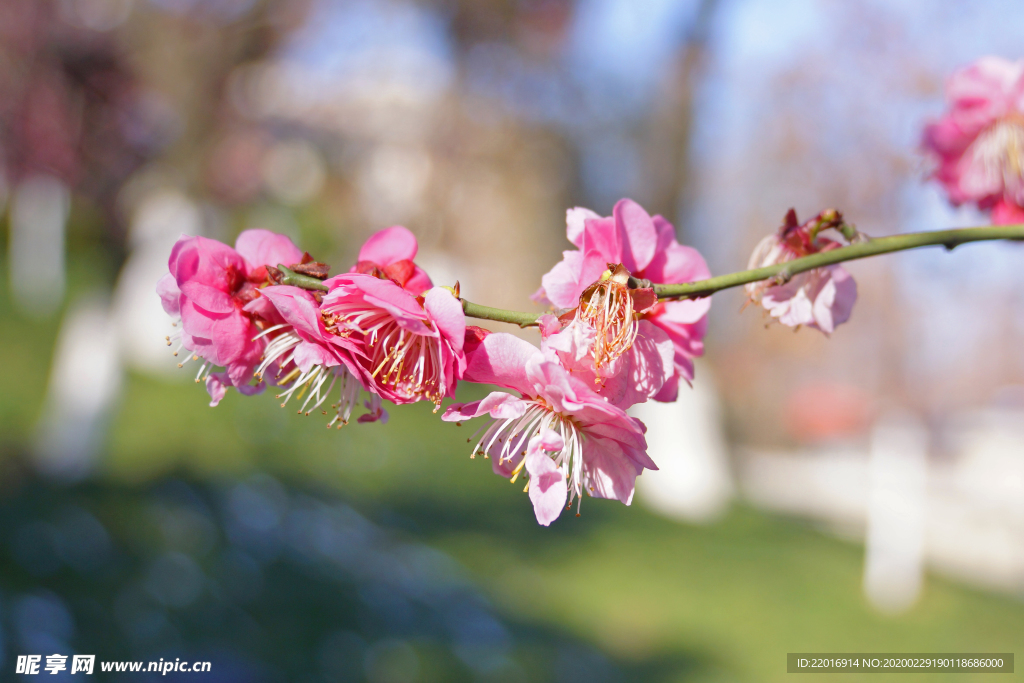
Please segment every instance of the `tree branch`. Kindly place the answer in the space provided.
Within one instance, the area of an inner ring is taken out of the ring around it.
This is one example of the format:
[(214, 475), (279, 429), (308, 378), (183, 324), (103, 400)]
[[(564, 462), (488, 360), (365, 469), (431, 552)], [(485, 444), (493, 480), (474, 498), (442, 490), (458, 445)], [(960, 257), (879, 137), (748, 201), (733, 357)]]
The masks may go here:
[[(1024, 224), (1004, 226), (991, 226), (910, 233), (877, 238), (767, 267), (719, 276), (696, 282), (677, 284), (654, 284), (654, 290), (660, 299), (702, 298), (719, 291), (781, 276), (789, 278), (803, 272), (848, 261), (889, 253), (931, 246), (944, 246), (948, 251), (961, 244), (982, 241), (1005, 240), (1024, 241)], [(484, 306), (462, 299), (463, 311), (467, 317), (514, 324), (524, 327), (536, 325), (541, 314), (514, 311)], [(281, 284), (291, 285), (311, 290), (327, 291), (327, 287), (318, 279), (296, 273), (281, 264), (276, 267), (282, 273)]]
[(715, 277), (693, 283), (655, 285), (654, 289), (659, 298), (667, 299), (680, 298), (700, 298), (722, 290), (768, 279), (785, 272), (790, 277), (806, 271), (843, 262), (894, 252), (930, 246), (944, 246), (949, 250), (968, 242), (999, 240), (1024, 240), (1024, 225), (992, 226), (912, 233), (908, 233), (878, 238), (801, 258), (772, 266)]

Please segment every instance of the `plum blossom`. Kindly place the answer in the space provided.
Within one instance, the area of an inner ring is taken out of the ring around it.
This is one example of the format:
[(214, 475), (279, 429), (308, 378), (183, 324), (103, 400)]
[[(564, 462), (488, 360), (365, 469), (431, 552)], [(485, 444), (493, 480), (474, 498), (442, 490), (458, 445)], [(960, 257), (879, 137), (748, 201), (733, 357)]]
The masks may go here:
[[(480, 401), (451, 404), (442, 419), (457, 422), (487, 414), (491, 418), (471, 456), (481, 452), (492, 460), (492, 469), (498, 474), (514, 481), (525, 467), (530, 478), (530, 495), (539, 523), (547, 525), (557, 517), (566, 501), (580, 500), (584, 492), (596, 497), (617, 499), (628, 506), (632, 500), (636, 477), (646, 469), (658, 469), (646, 452), (645, 426), (599, 395), (585, 382), (578, 379), (531, 344), (507, 333), (494, 333), (477, 340), (468, 356), (465, 380), (493, 384), (517, 391), (521, 396), (495, 391)], [(558, 482), (565, 481), (565, 494)]]
[(674, 372), (674, 345), (666, 333), (648, 320), (637, 320), (633, 342), (624, 353), (602, 369), (595, 357), (597, 333), (593, 325), (576, 316), (563, 328), (561, 323), (555, 316), (548, 314), (538, 320), (542, 338), (541, 348), (545, 356), (561, 365), (576, 378), (585, 382), (606, 400), (623, 409), (657, 395), (666, 382), (671, 382)]
[(299, 263), (304, 255), (287, 237), (264, 230), (247, 230), (239, 235), (234, 249), (218, 241), (202, 237), (182, 236), (172, 249), (168, 264), (170, 273), (159, 281), (157, 291), (166, 312), (181, 319), (180, 347), (192, 352), (191, 358), (204, 360), (196, 379), (200, 382), (209, 375), (211, 366), (223, 366), (227, 370), (207, 382), (214, 406), (230, 385), (247, 394), (260, 388), (248, 386), (255, 366), (259, 363), (266, 341), (260, 338), (262, 329), (277, 323), (276, 312), (260, 295), (260, 288), (268, 283), (267, 265)]
[[(368, 391), (367, 383), (360, 365), (355, 359), (355, 355), (361, 353), (357, 346), (350, 338), (329, 333), (324, 325), (316, 299), (307, 291), (296, 287), (283, 285), (265, 288), (262, 293), (273, 305), (283, 320), (281, 324), (267, 330), (279, 333), (267, 345), (261, 364), (257, 370), (258, 378), (269, 369), (278, 368), (276, 383), (286, 388), (277, 398), (284, 398), (283, 408), (296, 393), (306, 398), (297, 412), (307, 415), (321, 407), (337, 384), (340, 390), (338, 402), (330, 406), (334, 414), (327, 427), (347, 425), (363, 391)], [(364, 404), (368, 412), (358, 417), (359, 422), (387, 421), (388, 415), (382, 408), (380, 396), (370, 392)]]
[[(269, 368), (278, 368), (278, 383), (287, 387), (277, 398), (283, 398), (282, 408), (295, 395), (306, 397), (298, 412), (308, 414), (321, 406), (337, 384), (341, 393), (339, 401), (331, 406), (335, 414), (327, 426), (347, 424), (362, 392), (369, 394), (364, 404), (368, 412), (358, 417), (358, 422), (387, 421), (379, 389), (392, 379), (401, 387), (387, 396), (396, 402), (408, 402), (423, 394), (438, 402), (440, 398), (430, 392), (430, 343), (420, 343), (420, 335), (409, 334), (407, 347), (394, 349), (391, 367), (385, 370), (379, 381), (368, 367), (373, 359), (367, 357), (367, 339), (362, 330), (350, 327), (351, 320), (339, 320), (339, 310), (366, 303), (366, 296), (358, 295), (350, 302), (344, 300), (350, 291), (360, 291), (359, 282), (387, 298), (423, 312), (427, 308), (444, 319), (439, 327), (461, 342), (464, 327), (461, 306), (447, 302), (452, 298), (431, 295), (431, 306), (416, 298), (432, 286), (428, 275), (413, 262), (418, 249), (416, 237), (404, 227), (395, 226), (376, 232), (362, 245), (357, 263), (349, 272), (357, 275), (355, 288), (342, 284), (353, 279), (342, 276), (330, 281), (327, 286), (341, 288), (327, 299), (328, 313), (321, 312), (320, 303), (324, 298), (292, 286), (275, 286), (263, 291), (283, 319), (283, 323), (268, 330), (278, 334), (268, 345), (257, 374), (261, 375)], [(408, 381), (398, 382), (397, 360), (426, 350), (420, 371), (426, 375), (419, 394)], [(442, 386), (454, 386), (453, 373), (462, 372), (459, 363), (448, 359), (447, 375), (442, 361)], [(415, 326), (418, 322), (400, 313), (399, 327)], [(381, 333), (370, 331), (371, 342)], [(378, 350), (387, 346), (387, 341), (374, 346)], [(324, 275), (328, 268), (320, 264)], [(373, 367), (379, 372), (382, 365)], [(324, 323), (330, 321), (331, 329)]]
[(932, 154), (938, 165), (932, 176), (943, 185), (951, 202), (956, 206), (970, 201), (991, 212), (993, 222), (999, 224), (1024, 223), (1024, 92), (1024, 59), (1013, 62), (989, 55), (955, 72), (947, 82), (946, 93), (949, 109), (945, 115), (924, 129), (923, 147)]
[[(797, 274), (784, 283), (768, 280), (746, 285), (746, 290), (752, 301), (759, 302), (771, 316), (783, 324), (792, 327), (803, 325), (817, 329), (829, 336), (838, 325), (848, 321), (857, 296), (857, 286), (851, 275), (839, 265), (832, 265)], [(799, 224), (794, 210), (790, 209), (780, 230), (764, 238), (756, 247), (747, 267), (753, 269), (774, 265), (842, 246), (839, 242), (818, 235), (823, 229), (843, 227), (842, 215), (834, 210), (825, 211), (803, 225)]]
[(417, 297), (433, 286), (427, 273), (413, 262), (419, 248), (415, 237), (406, 227), (394, 226), (377, 232), (366, 241), (359, 252), (357, 263), (349, 272), (368, 274), (391, 280)]
[[(547, 302), (560, 309), (577, 309), (577, 319), (595, 328), (593, 364), (600, 375), (601, 365), (610, 366), (601, 378), (612, 376), (623, 370), (634, 372), (633, 385), (638, 387), (639, 367), (644, 371), (643, 392), (658, 401), (675, 401), (680, 379), (690, 382), (693, 378), (693, 358), (702, 354), (710, 298), (658, 302), (654, 299), (628, 307), (609, 308), (620, 315), (602, 320), (595, 313), (606, 309), (594, 303), (625, 302), (621, 290), (617, 295), (592, 289), (595, 284), (613, 279), (614, 266), (620, 264), (636, 285), (645, 280), (657, 284), (682, 283), (708, 278), (710, 273), (702, 256), (695, 249), (677, 243), (674, 227), (660, 215), (652, 217), (635, 201), (624, 199), (616, 203), (611, 217), (602, 217), (590, 210), (578, 207), (567, 211), (567, 237), (578, 249), (563, 252), (563, 259), (542, 278), (542, 287), (534, 296), (535, 300)], [(647, 347), (638, 364), (631, 361), (614, 367), (617, 358), (636, 345)], [(671, 342), (674, 351), (671, 365), (663, 367), (661, 349), (665, 339)], [(638, 394), (626, 400), (640, 399)]]
[(393, 280), (369, 274), (350, 273), (329, 279), (325, 283), (329, 288), (320, 308), (322, 322), (328, 334), (347, 339), (353, 346), (352, 358), (370, 391), (399, 405), (427, 399), (439, 407), (443, 398), (453, 396), (458, 379), (462, 376), (466, 361), (463, 350), (465, 319), (461, 304), (446, 287), (428, 289), (422, 296), (415, 296)]

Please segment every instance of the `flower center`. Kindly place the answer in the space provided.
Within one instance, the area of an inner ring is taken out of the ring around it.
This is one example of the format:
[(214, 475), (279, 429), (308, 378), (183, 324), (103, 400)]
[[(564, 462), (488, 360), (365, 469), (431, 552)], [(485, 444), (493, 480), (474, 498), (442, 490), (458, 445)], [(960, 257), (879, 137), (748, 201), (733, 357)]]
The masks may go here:
[(1024, 120), (1017, 118), (1007, 118), (999, 121), (985, 131), (975, 140), (970, 149), (970, 161), (984, 171), (986, 180), (1002, 182), (1004, 190), (1012, 196), (1024, 189)]
[(494, 418), (482, 428), (484, 433), (469, 456), (473, 459), (479, 453), (496, 458), (498, 465), (520, 459), (511, 473), (511, 481), (515, 482), (524, 465), (529, 439), (546, 428), (554, 431), (562, 437), (563, 448), (552, 456), (556, 465), (568, 479), (570, 501), (583, 494), (583, 463), (582, 450), (584, 434), (577, 423), (570, 416), (554, 412), (543, 399), (532, 399), (522, 417)]
[(389, 388), (404, 399), (410, 400), (424, 398), (439, 406), (443, 398), (442, 391), (444, 367), (441, 357), (440, 341), (435, 337), (418, 334), (401, 327), (391, 315), (382, 309), (355, 302), (341, 302), (322, 312), (325, 325), (330, 332), (343, 336), (356, 332), (363, 335), (369, 358), (369, 372), (378, 384)]
[(608, 278), (592, 285), (582, 294), (577, 312), (578, 319), (591, 325), (596, 333), (592, 351), (595, 370), (599, 381), (602, 368), (612, 363), (630, 348), (635, 340), (639, 329), (639, 322), (634, 312), (634, 304), (629, 287), (615, 278)]

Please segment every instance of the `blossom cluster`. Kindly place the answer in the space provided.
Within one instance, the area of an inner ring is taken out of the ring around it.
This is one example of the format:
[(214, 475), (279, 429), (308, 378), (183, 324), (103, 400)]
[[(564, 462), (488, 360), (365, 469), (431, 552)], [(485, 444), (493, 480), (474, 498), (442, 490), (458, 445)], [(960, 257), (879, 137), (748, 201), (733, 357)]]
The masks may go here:
[[(460, 298), (460, 287), (437, 286), (415, 261), (419, 245), (410, 231), (398, 225), (373, 234), (348, 272), (330, 278), (329, 268), (298, 248), (287, 237), (262, 230), (243, 231), (233, 247), (208, 238), (184, 236), (172, 247), (167, 273), (156, 286), (164, 308), (181, 328), (166, 342), (199, 366), (195, 381), (206, 383), (213, 407), (232, 389), (249, 396), (274, 385), (282, 407), (294, 400), (300, 414), (329, 414), (328, 427), (346, 425), (357, 412), (357, 422), (387, 422), (386, 402), (400, 405), (428, 400), (437, 412), (463, 381), (500, 387), (479, 401), (447, 404), (442, 419), (451, 423), (486, 417), (471, 455), (490, 458), (494, 472), (514, 482), (522, 475), (539, 524), (548, 525), (585, 495), (631, 503), (637, 475), (658, 468), (646, 451), (645, 424), (626, 413), (631, 406), (648, 401), (671, 402), (694, 380), (694, 358), (703, 354), (711, 291), (744, 283), (749, 300), (782, 326), (813, 328), (828, 336), (849, 319), (858, 294), (855, 281), (829, 252), (866, 239), (831, 208), (802, 223), (791, 208), (779, 229), (756, 245), (743, 278), (715, 283), (700, 252), (678, 242), (673, 225), (625, 198), (606, 217), (579, 206), (566, 211), (566, 237), (573, 247), (543, 277), (533, 300), (548, 310), (535, 318), (540, 344), (466, 323), (472, 305)], [(954, 204), (973, 202), (1000, 224), (1024, 222), (1024, 64), (988, 56), (955, 73), (948, 83), (949, 113), (925, 128), (923, 146), (936, 162), (934, 174)]]
[(953, 205), (973, 203), (983, 210), (990, 211), (993, 223), (1002, 225), (1024, 223), (1024, 60), (1012, 61), (997, 57), (984, 57), (952, 74), (947, 83), (946, 95), (950, 108), (945, 115), (925, 128), (922, 145), (935, 161), (934, 179), (941, 183)]
[[(650, 400), (670, 402), (694, 379), (694, 358), (702, 354), (711, 299), (658, 300), (655, 286), (705, 280), (711, 275), (701, 253), (678, 242), (673, 226), (660, 216), (650, 216), (639, 204), (624, 198), (607, 217), (579, 207), (567, 211), (567, 238), (574, 247), (545, 275), (534, 299), (549, 309), (538, 317), (539, 346), (511, 334), (467, 324), (458, 287), (435, 286), (415, 261), (418, 245), (412, 233), (400, 225), (382, 230), (366, 241), (349, 272), (329, 278), (329, 268), (295, 246), (287, 237), (262, 230), (246, 230), (233, 247), (205, 237), (183, 236), (175, 245), (157, 292), (179, 331), (166, 341), (199, 365), (196, 381), (205, 383), (214, 407), (230, 388), (249, 396), (273, 385), (283, 407), (294, 400), (300, 414), (328, 414), (328, 427), (346, 425), (357, 411), (357, 422), (387, 422), (386, 405), (429, 401), (437, 412), (445, 399), (453, 399), (459, 382), (483, 383), (501, 388), (476, 402), (448, 404), (441, 419), (454, 423), (486, 417), (470, 456), (490, 458), (494, 472), (513, 481), (524, 475), (538, 522), (547, 526), (586, 494), (631, 504), (637, 475), (658, 468), (647, 453), (644, 423), (626, 413), (631, 406)], [(844, 270), (836, 266), (802, 274), (791, 281), (752, 289), (750, 294), (784, 324), (813, 326), (827, 333), (847, 318), (857, 290)], [(791, 212), (780, 232), (761, 245), (755, 258), (764, 265), (831, 248), (834, 243), (817, 234), (842, 222), (836, 211), (800, 226)]]

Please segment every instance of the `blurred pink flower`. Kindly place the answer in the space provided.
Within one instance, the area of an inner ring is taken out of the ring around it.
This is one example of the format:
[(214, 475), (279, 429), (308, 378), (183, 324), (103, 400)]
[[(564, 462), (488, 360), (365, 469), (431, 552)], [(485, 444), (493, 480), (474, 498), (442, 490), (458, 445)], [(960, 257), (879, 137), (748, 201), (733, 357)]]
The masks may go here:
[[(261, 290), (262, 296), (271, 303), (283, 320), (281, 324), (267, 329), (264, 333), (275, 334), (266, 346), (261, 363), (257, 370), (258, 378), (269, 370), (277, 372), (276, 383), (286, 388), (277, 398), (285, 398), (282, 407), (297, 393), (308, 387), (305, 400), (297, 412), (308, 415), (322, 405), (337, 385), (340, 390), (340, 397), (337, 403), (331, 405), (334, 415), (328, 424), (328, 428), (338, 423), (339, 428), (349, 422), (353, 409), (358, 403), (361, 391), (368, 391), (362, 368), (355, 358), (361, 351), (349, 337), (339, 336), (328, 332), (323, 322), (318, 304), (311, 292), (292, 286), (270, 286)], [(359, 422), (387, 421), (387, 413), (382, 409), (380, 397), (372, 392), (365, 402), (368, 412), (358, 418)]]
[(359, 252), (357, 264), (351, 268), (349, 272), (368, 274), (391, 280), (414, 295), (420, 295), (433, 286), (429, 276), (413, 262), (418, 250), (418, 244), (414, 235), (403, 226), (394, 226), (377, 232), (366, 241)]
[(202, 237), (183, 236), (173, 247), (169, 260), (170, 279), (166, 276), (158, 282), (157, 291), (166, 312), (181, 317), (181, 345), (203, 361), (196, 381), (201, 381), (214, 365), (227, 368), (222, 378), (208, 383), (214, 406), (223, 394), (220, 388), (228, 386), (243, 387), (248, 385), (266, 342), (258, 338), (263, 327), (277, 323), (276, 311), (261, 299), (259, 287), (267, 281), (266, 265), (293, 264), (301, 260), (302, 254), (287, 237), (264, 230), (248, 230), (239, 235), (234, 249), (218, 241)]
[[(832, 265), (796, 274), (786, 282), (779, 283), (769, 280), (747, 284), (745, 288), (752, 301), (760, 303), (771, 316), (783, 324), (792, 327), (803, 325), (817, 329), (828, 335), (839, 325), (848, 320), (857, 297), (856, 283), (847, 271), (839, 265)], [(834, 210), (823, 212), (803, 225), (799, 224), (794, 210), (790, 209), (780, 230), (766, 237), (757, 245), (748, 263), (748, 270), (774, 265), (842, 246), (839, 242), (817, 235), (820, 230), (839, 227), (842, 223), (842, 216)]]
[[(682, 283), (709, 278), (710, 273), (700, 253), (677, 242), (673, 225), (660, 216), (651, 217), (637, 202), (624, 198), (616, 204), (611, 217), (602, 217), (587, 209), (575, 208), (567, 211), (567, 237), (578, 249), (563, 252), (563, 259), (542, 278), (542, 288), (534, 296), (535, 300), (547, 301), (559, 309), (575, 309), (588, 288), (600, 279), (610, 264), (621, 264), (634, 278), (647, 280), (655, 284)], [(673, 370), (659, 383), (653, 398), (662, 401), (675, 401), (680, 378), (688, 382), (693, 380), (693, 358), (702, 354), (711, 298), (693, 300), (654, 302), (647, 308), (638, 308), (640, 322), (648, 321), (651, 326), (638, 325), (635, 331), (638, 344), (645, 337), (649, 346), (656, 347), (663, 338), (650, 336), (653, 327), (664, 333), (674, 346)], [(657, 370), (652, 368), (647, 386), (657, 383)]]
[(936, 157), (938, 166), (933, 175), (944, 187), (952, 204), (975, 202), (980, 208), (991, 210), (993, 223), (1004, 224), (1024, 222), (1024, 157), (1024, 59), (1014, 62), (991, 56), (982, 58), (951, 75), (946, 87), (946, 96), (950, 109), (944, 116), (924, 129), (923, 146)]
[(325, 330), (332, 335), (349, 339), (355, 350), (350, 354), (369, 390), (398, 405), (428, 399), (439, 407), (443, 398), (452, 396), (465, 367), (463, 347), (466, 325), (461, 304), (449, 290), (438, 286), (427, 291), (421, 296), (415, 296), (392, 280), (368, 274), (350, 273), (326, 280), (330, 292), (324, 296), (320, 311)]
[[(494, 392), (478, 402), (451, 404), (442, 419), (457, 422), (486, 414), (493, 418), (472, 453), (482, 452), (491, 459), (494, 472), (514, 481), (525, 465), (531, 478), (536, 478), (537, 493), (530, 492), (539, 523), (548, 525), (557, 515), (553, 505), (559, 494), (549, 467), (537, 459), (541, 451), (552, 451), (550, 458), (562, 479), (567, 480), (569, 502), (582, 496), (585, 491), (595, 497), (616, 499), (627, 505), (631, 504), (636, 478), (645, 469), (658, 469), (646, 452), (643, 424), (606, 400), (526, 341), (505, 333), (486, 335), (468, 355), (465, 380), (493, 384), (515, 390), (521, 397), (502, 392)], [(533, 444), (527, 443), (539, 433), (542, 437)], [(549, 430), (559, 437), (560, 443), (548, 434)]]

